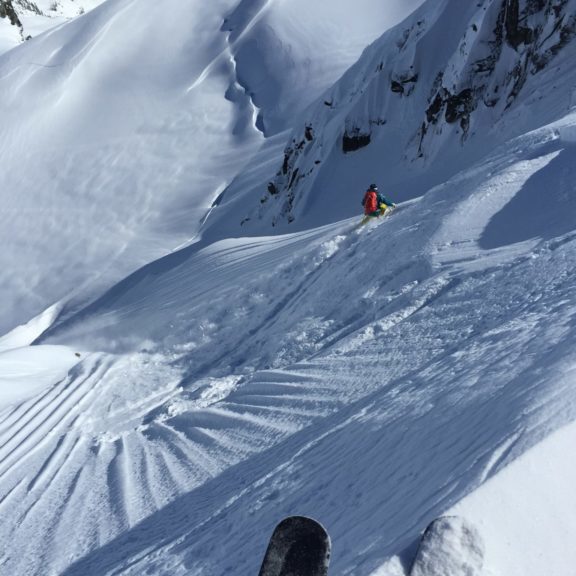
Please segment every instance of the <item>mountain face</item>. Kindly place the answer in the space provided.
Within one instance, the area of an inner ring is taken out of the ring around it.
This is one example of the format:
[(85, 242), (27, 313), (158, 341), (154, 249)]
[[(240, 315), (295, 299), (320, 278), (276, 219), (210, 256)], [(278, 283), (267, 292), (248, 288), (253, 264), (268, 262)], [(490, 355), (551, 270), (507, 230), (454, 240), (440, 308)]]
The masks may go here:
[[(418, 157), (424, 156), (427, 148), (427, 141), (450, 125), (456, 124), (460, 129), (462, 142), (467, 139), (475, 114), (495, 107), (497, 113), (496, 117), (501, 116), (512, 106), (527, 83), (529, 76), (537, 75), (553, 62), (554, 58), (573, 40), (576, 33), (576, 16), (573, 5), (566, 0), (559, 2), (548, 0), (506, 0), (483, 7), (482, 21), (475, 17), (458, 48), (460, 65), (451, 61), (445, 70), (439, 72), (434, 82), (422, 125), (418, 132)], [(400, 76), (390, 87), (404, 93), (405, 76)]]
[(0, 18), (5, 18), (7, 17), (12, 25), (17, 25), (17, 26), (21, 25), (17, 15), (12, 4), (12, 0), (0, 0)]
[[(0, 194), (9, 211), (0, 215), (0, 241), (19, 246), (18, 250), (0, 252), (0, 268), (12, 271), (0, 279), (0, 292), (7, 311), (0, 319), (0, 332), (9, 331), (62, 300), (76, 308), (91, 294), (95, 296), (141, 266), (196, 238), (211, 206), (268, 136), (292, 128), (295, 119), (356, 61), (365, 47), (423, 1), (390, 0), (384, 7), (380, 0), (359, 0), (353, 11), (347, 0), (333, 0), (330, 11), (304, 0), (287, 2), (254, 0), (220, 0), (216, 3), (113, 0), (94, 8), (100, 0), (62, 0), (54, 13), (48, 0), (34, 2), (50, 19), (23, 9), (11, 1), (30, 40), (1, 55), (0, 76), (5, 78), (0, 93), (0, 109), (9, 111), (0, 124), (3, 169), (0, 173)], [(31, 27), (47, 24), (61, 23), (47, 34), (35, 34)], [(43, 215), (27, 223), (10, 218), (11, 213)], [(11, 46), (22, 42), (6, 19), (0, 21), (15, 34), (6, 40)], [(84, 16), (73, 18), (81, 6), (87, 8)]]
[[(450, 175), (451, 167), (435, 165), (441, 151), (450, 148), (459, 149), (463, 159), (501, 143), (515, 134), (515, 125), (529, 126), (531, 121), (526, 106), (540, 119), (548, 107), (552, 118), (559, 102), (566, 109), (571, 105), (570, 94), (554, 94), (554, 76), (574, 74), (576, 23), (576, 3), (572, 0), (484, 0), (472, 3), (444, 0), (421, 8), (407, 22), (387, 33), (367, 49), (360, 60), (307, 116), (302, 124), (293, 132), (274, 177), (262, 187), (260, 206), (244, 217), (243, 224), (261, 220), (275, 226), (306, 219), (312, 196), (336, 205), (333, 191), (346, 175), (364, 161), (351, 157), (360, 153), (378, 162), (379, 170), (371, 167), (357, 191), (379, 176), (404, 198), (422, 194), (431, 185)], [(322, 173), (326, 158), (340, 155), (342, 168), (334, 177)]]
[[(576, 467), (568, 457), (576, 439), (576, 225), (576, 101), (572, 21), (576, 1), (541, 3), (428, 0), (409, 19), (357, 53), (366, 26), (385, 30), (382, 7), (416, 5), (404, 1), (214, 0), (110, 0), (92, 12), (1, 56), (0, 109), (10, 111), (0, 124), (2, 150), (0, 232), (0, 289), (5, 312), (0, 329), (22, 324), (0, 338), (0, 519), (0, 573), (14, 575), (128, 575), (210, 576), (256, 574), (268, 534), (281, 517), (298, 513), (322, 520), (334, 540), (333, 575), (405, 576), (419, 535), (432, 518), (453, 514), (476, 518), (486, 551), (474, 534), (457, 548), (455, 562), (470, 576), (467, 559), (488, 566), (482, 575), (575, 574)], [(371, 180), (400, 204), (392, 216), (360, 227), (360, 199)], [(354, 43), (344, 32), (354, 25)]]

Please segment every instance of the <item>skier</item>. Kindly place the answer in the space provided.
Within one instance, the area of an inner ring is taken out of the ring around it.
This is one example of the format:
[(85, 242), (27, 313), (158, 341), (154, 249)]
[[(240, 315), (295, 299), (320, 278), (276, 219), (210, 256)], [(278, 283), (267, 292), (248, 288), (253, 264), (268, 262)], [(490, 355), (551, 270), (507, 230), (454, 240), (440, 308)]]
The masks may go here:
[(366, 192), (362, 201), (365, 216), (361, 223), (364, 224), (372, 218), (377, 218), (383, 215), (388, 208), (393, 208), (397, 205), (378, 192), (378, 187), (372, 183)]

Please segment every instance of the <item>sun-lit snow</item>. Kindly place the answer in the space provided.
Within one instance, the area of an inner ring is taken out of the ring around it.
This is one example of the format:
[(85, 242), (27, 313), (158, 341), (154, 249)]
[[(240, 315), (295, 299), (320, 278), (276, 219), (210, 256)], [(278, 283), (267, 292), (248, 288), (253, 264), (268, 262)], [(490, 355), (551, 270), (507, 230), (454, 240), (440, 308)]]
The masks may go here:
[(75, 363), (79, 362), (78, 357), (65, 347), (60, 348), (51, 346), (46, 347), (39, 346), (24, 349), (20, 348), (0, 353), (0, 409), (17, 404), (35, 396), (44, 389), (52, 387), (63, 379)]
[[(482, 6), (496, 10), (496, 0), (462, 7), (458, 0), (427, 1), (413, 16), (360, 53), (381, 32), (420, 4), (365, 2), (365, 10), (337, 1), (329, 14), (315, 4), (251, 1), (137, 3), (109, 0), (91, 12), (0, 57), (0, 74), (11, 83), (0, 99), (14, 113), (2, 124), (2, 267), (7, 271), (0, 286), (5, 304), (0, 342), (0, 509), (0, 574), (151, 574), (211, 576), (257, 573), (271, 532), (281, 518), (294, 513), (318, 518), (333, 539), (330, 575), (407, 576), (427, 524), (442, 516), (416, 576), (437, 576), (446, 569), (469, 576), (573, 575), (576, 524), (575, 467), (569, 462), (576, 416), (576, 320), (575, 259), (576, 104), (573, 100), (572, 42), (542, 74), (531, 77), (511, 108), (493, 115), (480, 106), (469, 141), (452, 140), (453, 125), (436, 124), (424, 158), (412, 160), (413, 113), (421, 113), (431, 88), (414, 88), (415, 101), (403, 109), (375, 66), (386, 47), (397, 46), (388, 63), (397, 72), (411, 59), (396, 44), (411, 29), (419, 52), (434, 40), (438, 51), (422, 52), (425, 62), (455, 70), (468, 56), (459, 41), (482, 23)], [(369, 146), (345, 155), (340, 146), (350, 117), (369, 119), (384, 107), (405, 113), (390, 128), (398, 141), (376, 134)], [(297, 185), (291, 224), (281, 215), (282, 195), (262, 201), (290, 148), (298, 151), (293, 168), (315, 167), (311, 179)], [(360, 227), (362, 193), (372, 180), (399, 204), (393, 214)], [(321, 41), (330, 29), (342, 32), (348, 22), (352, 30), (342, 43)], [(449, 15), (451, 43), (441, 44), (442, 18)], [(31, 58), (39, 58), (52, 69), (30, 69)], [(300, 133), (308, 120), (314, 121), (311, 140)], [(333, 87), (344, 68), (357, 61)]]
[[(264, 141), (256, 125), (260, 107), (264, 117), (289, 118), (299, 112), (332, 83), (373, 39), (421, 1), (395, 2), (385, 11), (376, 0), (362, 0), (353, 11), (344, 1), (333, 3), (336, 9), (314, 19), (302, 16), (303, 3), (263, 2), (259, 0), (205, 2), (109, 0), (69, 24), (32, 39), (0, 57), (0, 75), (3, 79), (0, 107), (11, 112), (3, 117), (0, 131), (3, 165), (0, 182), (4, 208), (0, 217), (0, 237), (14, 248), (0, 253), (0, 264), (13, 272), (0, 280), (0, 292), (8, 310), (0, 322), (0, 329), (8, 330), (60, 300), (77, 304), (147, 262), (195, 238), (210, 205)], [(265, 99), (281, 97), (287, 108), (271, 110)], [(13, 214), (29, 214), (27, 219), (14, 220)], [(292, 74), (271, 73), (291, 68)]]

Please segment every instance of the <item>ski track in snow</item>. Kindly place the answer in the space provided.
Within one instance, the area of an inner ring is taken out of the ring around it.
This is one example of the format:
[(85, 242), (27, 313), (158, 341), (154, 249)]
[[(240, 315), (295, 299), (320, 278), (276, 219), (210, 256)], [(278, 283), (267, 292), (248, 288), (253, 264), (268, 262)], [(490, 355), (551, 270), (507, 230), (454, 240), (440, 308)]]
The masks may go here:
[[(554, 429), (574, 419), (576, 409), (563, 374), (575, 364), (576, 304), (571, 274), (576, 245), (573, 232), (548, 240), (536, 238), (483, 250), (481, 240), (492, 219), (552, 157), (540, 155), (507, 167), (489, 161), (481, 170), (429, 193), (425, 201), (411, 202), (380, 223), (357, 228), (357, 219), (282, 237), (224, 240), (205, 247), (191, 246), (134, 274), (87, 310), (47, 334), (46, 343), (66, 344), (89, 355), (65, 379), (33, 398), (0, 414), (0, 538), (17, 537), (15, 546), (0, 561), (3, 574), (188, 574), (256, 573), (261, 554), (243, 554), (246, 543), (263, 553), (266, 536), (281, 516), (299, 512), (323, 519), (335, 542), (333, 573), (369, 575), (388, 557), (411, 547), (420, 529)], [(380, 244), (387, 247), (386, 258), (376, 267), (365, 256)], [(486, 191), (497, 191), (495, 202), (486, 201)], [(347, 543), (364, 542), (362, 551)]]

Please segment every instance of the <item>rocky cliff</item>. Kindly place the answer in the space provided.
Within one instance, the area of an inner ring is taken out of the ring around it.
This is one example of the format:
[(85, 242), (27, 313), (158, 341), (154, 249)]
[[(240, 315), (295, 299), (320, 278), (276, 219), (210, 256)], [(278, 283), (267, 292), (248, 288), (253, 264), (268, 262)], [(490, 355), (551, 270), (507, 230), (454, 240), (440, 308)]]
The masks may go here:
[[(363, 56), (308, 114), (302, 124), (291, 136), (276, 173), (263, 190), (260, 206), (245, 218), (245, 222), (255, 219), (268, 219), (272, 225), (297, 219), (305, 198), (310, 195), (322, 170), (323, 161), (329, 155), (340, 154), (342, 164), (363, 149), (377, 146), (383, 150), (383, 168), (389, 174), (399, 170), (424, 170), (441, 160), (443, 146), (467, 148), (472, 140), (480, 141), (516, 108), (519, 100), (543, 107), (554, 89), (546, 75), (569, 73), (574, 67), (566, 48), (572, 50), (576, 33), (576, 2), (572, 0), (482, 0), (472, 3), (453, 0), (425, 4), (402, 25), (388, 32), (366, 50)], [(513, 128), (505, 133), (513, 136)], [(497, 135), (492, 141), (498, 143)]]

